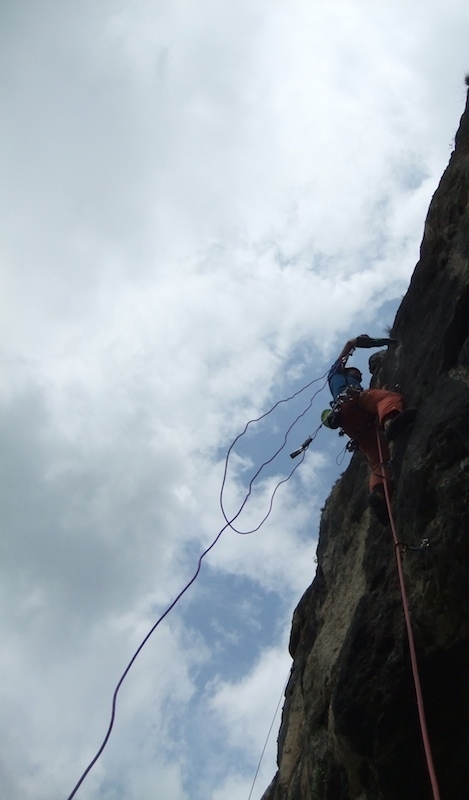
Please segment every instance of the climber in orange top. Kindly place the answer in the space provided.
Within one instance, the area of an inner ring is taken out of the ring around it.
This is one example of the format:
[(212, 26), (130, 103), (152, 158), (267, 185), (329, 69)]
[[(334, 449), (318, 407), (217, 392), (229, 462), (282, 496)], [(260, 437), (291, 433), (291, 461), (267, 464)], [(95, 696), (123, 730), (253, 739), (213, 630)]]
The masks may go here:
[[(362, 374), (356, 367), (346, 367), (347, 360), (356, 347), (368, 348), (393, 344), (396, 340), (386, 338), (376, 339), (362, 334), (346, 343), (338, 358), (331, 367), (328, 376), (328, 382), (333, 398), (332, 409), (324, 411), (321, 417), (324, 426), (332, 428), (341, 428), (356, 444), (371, 466), (369, 503), (381, 523), (388, 524), (388, 516), (384, 494), (383, 483), (385, 479), (392, 494), (392, 474), (389, 466), (390, 456), (387, 442), (394, 440), (406, 426), (415, 420), (416, 409), (404, 409), (403, 397), (399, 393), (381, 389), (365, 389), (361, 386)], [(377, 438), (379, 435), (384, 462), (381, 466)], [(382, 465), (384, 469), (383, 479)]]

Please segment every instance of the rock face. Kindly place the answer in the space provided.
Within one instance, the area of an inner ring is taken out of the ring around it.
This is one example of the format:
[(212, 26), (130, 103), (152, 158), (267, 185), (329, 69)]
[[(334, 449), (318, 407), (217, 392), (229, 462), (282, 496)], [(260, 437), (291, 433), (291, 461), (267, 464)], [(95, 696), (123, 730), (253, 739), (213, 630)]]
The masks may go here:
[[(398, 386), (408, 404), (418, 408), (417, 422), (394, 443), (393, 459), (396, 487), (392, 508), (400, 541), (416, 547), (426, 537), (430, 547), (403, 552), (404, 572), (431, 746), (442, 800), (466, 800), (469, 796), (469, 110), (466, 105), (451, 159), (429, 208), (419, 262), (397, 315), (392, 332), (399, 345), (385, 354), (374, 378), (376, 385)], [(317, 574), (294, 613), (290, 644), (293, 666), (287, 690), (278, 743), (278, 770), (262, 800), (429, 800), (433, 796), (424, 754), (391, 532), (373, 519), (367, 505), (367, 466), (358, 453), (327, 499), (320, 526)]]

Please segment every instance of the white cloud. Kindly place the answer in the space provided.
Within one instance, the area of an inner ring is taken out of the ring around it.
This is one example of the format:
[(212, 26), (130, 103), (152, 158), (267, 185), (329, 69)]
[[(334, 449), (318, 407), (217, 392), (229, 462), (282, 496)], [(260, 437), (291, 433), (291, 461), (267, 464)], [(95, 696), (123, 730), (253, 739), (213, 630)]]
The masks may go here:
[(276, 745), (277, 732), (280, 721), (277, 703), (283, 696), (291, 662), (288, 656), (284, 641), (283, 646), (264, 651), (261, 658), (252, 671), (238, 682), (217, 681), (213, 688), (213, 695), (210, 701), (210, 708), (224, 728), (224, 735), (232, 748), (239, 753), (239, 763), (249, 763), (250, 771), (244, 766), (244, 780), (241, 779), (241, 771), (228, 773), (220, 788), (214, 793), (214, 800), (225, 800), (231, 790), (235, 798), (248, 795), (257, 769), (259, 769), (254, 796), (258, 796), (269, 782), (275, 771)]
[[(0, 767), (0, 793), (14, 800), (65, 795), (95, 751), (106, 723), (113, 686), (141, 638), (194, 573), (200, 553), (224, 525), (218, 502), (225, 449), (247, 421), (323, 372), (344, 337), (391, 322), (379, 316), (403, 293), (416, 260), (428, 202), (446, 164), (463, 102), (468, 8), (460, 1), (369, 6), (368, 2), (266, 2), (136, 2), (125, 7), (111, 0), (42, 6), (22, 0), (2, 10), (1, 101), (6, 113), (0, 137), (2, 245), (0, 274), (2, 509), (0, 708), (5, 746)], [(200, 578), (151, 639), (125, 683), (109, 748), (76, 796), (153, 798), (156, 781), (165, 800), (236, 800), (250, 784), (249, 765), (237, 763), (245, 731), (254, 751), (270, 718), (271, 693), (287, 658), (284, 628), (296, 602), (313, 575), (318, 509), (335, 475), (333, 440), (318, 437), (291, 483), (281, 486), (266, 525), (249, 537), (226, 531), (202, 567)], [(225, 497), (232, 514), (243, 500), (249, 473), (240, 463), (257, 466), (276, 449), (286, 428), (313, 395), (312, 391), (249, 430), (231, 462)], [(322, 393), (291, 433), (284, 453), (263, 472), (239, 521), (241, 528), (257, 525), (267, 511), (272, 490), (293, 465), (288, 455), (316, 426), (327, 396)], [(210, 718), (226, 742), (213, 765), (214, 739), (206, 727), (208, 697)], [(270, 782), (274, 745), (259, 785)]]
[(272, 697), (279, 694), (285, 686), (291, 661), (283, 648), (276, 647), (264, 652), (261, 659), (252, 672), (239, 681), (231, 683), (220, 681), (215, 684), (213, 697), (210, 702), (210, 707), (219, 717), (226, 729), (226, 735), (233, 745), (249, 754), (258, 746), (265, 731), (266, 708), (272, 708)]

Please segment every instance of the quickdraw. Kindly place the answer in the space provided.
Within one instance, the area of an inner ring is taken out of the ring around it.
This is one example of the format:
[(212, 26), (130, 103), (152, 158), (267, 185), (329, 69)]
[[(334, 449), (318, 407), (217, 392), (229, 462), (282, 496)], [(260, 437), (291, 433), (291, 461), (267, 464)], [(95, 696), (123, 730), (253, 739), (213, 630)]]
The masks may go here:
[(420, 544), (416, 546), (412, 546), (407, 543), (400, 541), (395, 541), (395, 548), (400, 548), (401, 552), (404, 553), (408, 551), (420, 552), (426, 549), (430, 546), (430, 542), (428, 538), (423, 538), (420, 543)]

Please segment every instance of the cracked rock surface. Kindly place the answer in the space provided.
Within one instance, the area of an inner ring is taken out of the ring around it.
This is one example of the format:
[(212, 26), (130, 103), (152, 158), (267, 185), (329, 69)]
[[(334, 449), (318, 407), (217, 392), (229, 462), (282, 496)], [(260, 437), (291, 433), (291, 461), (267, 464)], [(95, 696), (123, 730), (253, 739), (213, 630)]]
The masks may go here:
[[(392, 506), (399, 538), (415, 548), (427, 537), (430, 547), (403, 553), (404, 571), (431, 744), (442, 800), (466, 800), (469, 796), (469, 205), (469, 110), (466, 106), (456, 138), (454, 151), (429, 208), (419, 260), (391, 331), (399, 344), (373, 361), (373, 385), (400, 388), (408, 406), (418, 407), (417, 421), (392, 446), (396, 488)], [(358, 453), (329, 496), (320, 523), (317, 575), (294, 611), (290, 644), (293, 666), (286, 693), (278, 744), (278, 772), (261, 800), (431, 800), (431, 788), (424, 757), (391, 532), (372, 518), (367, 505), (367, 467)]]

